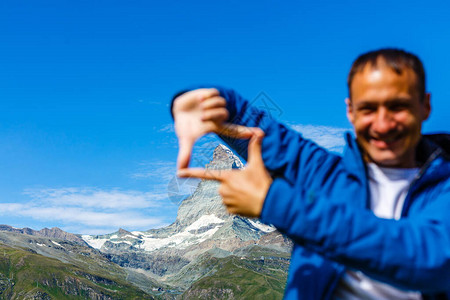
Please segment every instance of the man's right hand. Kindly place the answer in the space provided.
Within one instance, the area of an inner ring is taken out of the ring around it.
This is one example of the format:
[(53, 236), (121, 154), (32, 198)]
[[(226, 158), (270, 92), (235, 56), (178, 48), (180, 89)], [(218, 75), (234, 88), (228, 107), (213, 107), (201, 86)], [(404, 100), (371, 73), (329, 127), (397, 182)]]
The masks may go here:
[(226, 108), (226, 100), (222, 97), (217, 89), (212, 88), (208, 89), (204, 88), (187, 92), (179, 96), (174, 100), (173, 109), (173, 114), (175, 122), (175, 130), (179, 143), (179, 150), (177, 162), (177, 169), (188, 168), (193, 145), (197, 139), (208, 133), (213, 133), (230, 136), (237, 138), (251, 138), (253, 134), (251, 128), (238, 125), (225, 123), (229, 116), (229, 112)]

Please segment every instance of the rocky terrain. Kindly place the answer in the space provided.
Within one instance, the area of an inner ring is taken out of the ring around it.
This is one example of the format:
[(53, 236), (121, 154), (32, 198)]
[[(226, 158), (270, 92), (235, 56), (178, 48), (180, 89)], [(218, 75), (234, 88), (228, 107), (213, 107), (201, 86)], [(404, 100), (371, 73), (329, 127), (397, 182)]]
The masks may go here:
[(38, 231), (28, 228), (19, 229), (6, 225), (0, 225), (0, 232), (10, 232), (35, 236), (54, 238), (73, 242), (82, 245), (87, 245), (85, 241), (81, 238), (78, 235), (66, 232), (56, 227), (50, 229), (46, 228)]
[[(23, 298), (18, 296), (17, 276), (21, 270), (20, 264), (29, 265), (27, 269), (38, 273), (30, 263), (35, 260), (42, 261), (41, 267), (62, 264), (60, 268), (48, 269), (45, 276), (35, 274), (24, 290), (34, 295), (35, 299), (61, 299), (62, 295), (70, 295), (95, 299), (121, 299), (123, 292), (137, 298), (186, 299), (246, 299), (260, 298), (281, 299), (289, 264), (289, 257), (292, 243), (270, 226), (264, 225), (257, 220), (228, 215), (217, 192), (218, 182), (204, 180), (200, 182), (192, 195), (182, 201), (175, 222), (164, 228), (132, 232), (122, 229), (110, 234), (93, 236), (89, 235), (79, 236), (65, 232), (57, 228), (35, 231), (29, 228), (19, 229), (4, 225), (0, 225), (0, 245), (5, 252), (5, 266), (0, 268), (0, 288), (6, 296)], [(219, 144), (214, 152), (212, 161), (207, 165), (207, 169), (220, 169), (243, 168), (242, 162), (225, 146)], [(13, 273), (7, 270), (11, 264), (18, 266)], [(14, 255), (20, 258), (12, 260)]]

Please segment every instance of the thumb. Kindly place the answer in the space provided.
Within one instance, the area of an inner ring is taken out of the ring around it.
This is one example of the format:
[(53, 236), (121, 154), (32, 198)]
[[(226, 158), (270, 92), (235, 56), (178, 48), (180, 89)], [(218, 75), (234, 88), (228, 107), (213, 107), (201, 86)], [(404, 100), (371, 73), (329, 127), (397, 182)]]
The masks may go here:
[(192, 149), (194, 144), (194, 140), (189, 138), (179, 139), (179, 150), (177, 160), (177, 170), (188, 168), (190, 160)]
[(262, 141), (264, 134), (262, 131), (257, 131), (252, 137), (249, 142), (248, 149), (248, 165), (260, 165), (264, 166), (264, 163), (262, 157), (262, 152), (261, 147)]

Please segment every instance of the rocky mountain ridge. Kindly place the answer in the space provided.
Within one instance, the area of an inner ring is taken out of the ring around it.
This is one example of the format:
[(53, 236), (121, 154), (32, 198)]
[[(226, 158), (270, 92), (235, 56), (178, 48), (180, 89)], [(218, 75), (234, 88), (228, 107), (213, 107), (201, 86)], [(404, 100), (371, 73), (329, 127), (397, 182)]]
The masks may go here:
[(54, 238), (73, 242), (82, 245), (87, 245), (87, 243), (80, 237), (78, 235), (66, 232), (57, 227), (50, 228), (45, 228), (38, 231), (34, 230), (30, 228), (24, 228), (20, 229), (7, 225), (0, 225), (0, 231), (7, 232), (12, 232), (21, 234), (25, 234), (35, 236)]
[[(85, 235), (81, 237), (92, 247), (107, 255), (111, 260), (120, 265), (129, 268), (144, 270), (148, 276), (163, 283), (185, 289), (211, 271), (207, 268), (193, 272), (199, 265), (204, 266), (204, 257), (224, 258), (237, 255), (244, 259), (254, 250), (253, 246), (280, 254), (288, 254), (292, 246), (291, 242), (280, 234), (271, 226), (265, 225), (255, 219), (250, 219), (228, 214), (217, 191), (219, 183), (209, 180), (202, 180), (193, 193), (180, 204), (175, 222), (164, 228), (154, 230), (129, 232), (123, 229), (109, 235), (95, 236)], [(212, 161), (206, 166), (206, 170), (212, 169), (217, 170), (239, 169), (245, 167), (236, 155), (224, 145), (220, 145), (215, 148)], [(192, 276), (188, 277), (179, 274), (185, 274), (187, 269)]]

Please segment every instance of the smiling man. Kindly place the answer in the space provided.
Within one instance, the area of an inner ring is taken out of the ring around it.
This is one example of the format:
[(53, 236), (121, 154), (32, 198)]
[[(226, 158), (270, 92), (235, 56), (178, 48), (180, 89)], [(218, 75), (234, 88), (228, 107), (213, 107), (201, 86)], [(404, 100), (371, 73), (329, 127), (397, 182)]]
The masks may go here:
[[(295, 241), (285, 295), (285, 299), (450, 299), (450, 159), (450, 140), (447, 134), (421, 135), (422, 122), (430, 115), (430, 95), (425, 92), (425, 73), (421, 62), (415, 55), (398, 49), (382, 49), (361, 55), (353, 64), (348, 77), (349, 97), (346, 101), (348, 118), (354, 127), (356, 139), (347, 134), (347, 146), (343, 157), (328, 152), (270, 117), (267, 113), (256, 108), (232, 90), (221, 88), (196, 89), (182, 94), (174, 99), (172, 111), (180, 144), (178, 161), (179, 175), (218, 180), (221, 184), (219, 191), (229, 212), (251, 217), (258, 217), (264, 222), (274, 225)], [(218, 171), (188, 168), (190, 149), (197, 138), (208, 132), (214, 132), (249, 161), (245, 170)], [(247, 150), (238, 138), (250, 139)]]
[[(395, 53), (386, 52), (386, 56), (381, 56), (376, 53), (370, 53), (357, 60), (349, 76), (349, 86), (352, 96), (346, 100), (348, 117), (354, 127), (358, 143), (363, 149), (365, 160), (387, 167), (411, 168), (416, 166), (416, 147), (421, 137), (421, 123), (428, 118), (430, 111), (430, 94), (425, 93), (424, 86), (424, 72), (420, 61), (413, 56), (406, 54), (402, 61), (392, 55)], [(402, 68), (395, 68), (395, 64), (403, 64)], [(389, 53), (391, 57), (386, 57)]]

